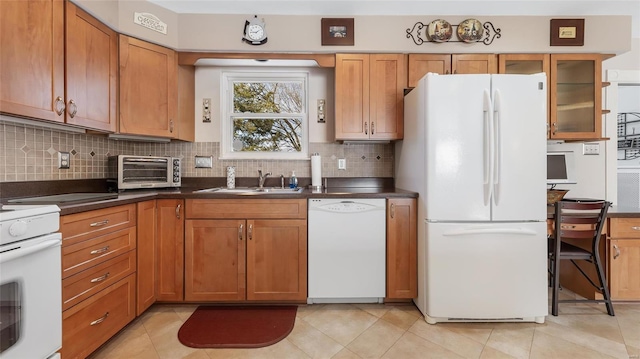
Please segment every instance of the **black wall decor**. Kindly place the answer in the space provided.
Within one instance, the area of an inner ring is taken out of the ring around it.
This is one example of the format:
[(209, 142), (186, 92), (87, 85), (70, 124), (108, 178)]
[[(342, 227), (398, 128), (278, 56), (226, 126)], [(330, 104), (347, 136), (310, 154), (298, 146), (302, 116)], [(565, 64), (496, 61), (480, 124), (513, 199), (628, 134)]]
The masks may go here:
[[(428, 32), (428, 27), (434, 24), (435, 21), (429, 24), (425, 24), (421, 22), (416, 22), (412, 28), (406, 28), (406, 37), (411, 38), (416, 45), (421, 45), (425, 43), (458, 42), (474, 43), (478, 42), (489, 46), (495, 39), (501, 37), (501, 29), (496, 27), (490, 22), (484, 22), (482, 25), (483, 31), (482, 36), (476, 40), (468, 40), (464, 41), (459, 39), (449, 39), (442, 41), (431, 38)], [(455, 33), (459, 33), (458, 28), (462, 25), (451, 25)], [(435, 20), (439, 22), (444, 20)]]

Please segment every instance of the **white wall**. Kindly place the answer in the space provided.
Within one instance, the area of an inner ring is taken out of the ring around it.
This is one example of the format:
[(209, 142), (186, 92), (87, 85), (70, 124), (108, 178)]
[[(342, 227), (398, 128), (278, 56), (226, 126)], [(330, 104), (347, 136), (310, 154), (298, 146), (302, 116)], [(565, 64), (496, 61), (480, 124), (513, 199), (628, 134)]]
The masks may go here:
[[(241, 72), (254, 70), (259, 71), (309, 71), (309, 138), (311, 143), (325, 143), (334, 142), (334, 69), (320, 68), (301, 68), (293, 67), (289, 68), (265, 67), (260, 68), (238, 67), (220, 67), (198, 66), (196, 70), (195, 98), (196, 104), (196, 142), (220, 142), (221, 138), (220, 128), (221, 106), (220, 102), (221, 80), (223, 71)], [(212, 98), (212, 118), (210, 123), (202, 123), (202, 98)], [(326, 110), (325, 123), (317, 123), (317, 99), (326, 99)]]

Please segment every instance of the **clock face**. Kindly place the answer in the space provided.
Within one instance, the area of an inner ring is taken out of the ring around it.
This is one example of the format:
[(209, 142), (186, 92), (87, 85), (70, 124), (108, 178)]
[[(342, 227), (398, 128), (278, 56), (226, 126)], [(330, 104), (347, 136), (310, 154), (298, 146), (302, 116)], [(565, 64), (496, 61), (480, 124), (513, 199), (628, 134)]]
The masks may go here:
[(254, 24), (252, 24), (248, 26), (247, 31), (247, 36), (252, 40), (259, 40), (263, 38), (264, 36), (264, 30), (260, 25)]

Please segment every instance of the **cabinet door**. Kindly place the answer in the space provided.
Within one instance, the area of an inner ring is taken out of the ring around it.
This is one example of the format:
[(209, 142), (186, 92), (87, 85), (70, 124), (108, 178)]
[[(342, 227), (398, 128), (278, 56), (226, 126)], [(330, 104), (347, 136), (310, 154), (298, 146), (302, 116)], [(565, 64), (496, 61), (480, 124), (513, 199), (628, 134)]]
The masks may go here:
[(246, 235), (245, 220), (187, 220), (185, 236), (185, 301), (236, 301), (245, 299), (245, 257)]
[(157, 202), (157, 232), (156, 238), (157, 242), (156, 263), (157, 284), (156, 291), (156, 297), (158, 301), (184, 301), (184, 201), (176, 199), (159, 199)]
[(125, 36), (120, 34), (119, 50), (120, 54), (120, 122), (119, 132), (125, 134), (132, 134), (163, 137), (175, 137), (175, 121), (177, 113), (177, 82), (176, 51)]
[(534, 74), (543, 72), (549, 76), (550, 72), (550, 56), (547, 54), (500, 54), (498, 58), (498, 73), (503, 74)]
[[(407, 59), (405, 55), (399, 54), (375, 54), (370, 56), (370, 89), (369, 87), (370, 99), (369, 138), (377, 140), (394, 140), (403, 138), (403, 117), (404, 89), (406, 86), (407, 77), (406, 73), (407, 63)], [(365, 133), (367, 132), (366, 123), (365, 125)]]
[(640, 239), (610, 239), (609, 257), (609, 283), (612, 300), (640, 300)]
[(137, 281), (136, 304), (136, 315), (139, 316), (156, 301), (155, 287), (156, 279), (156, 244), (156, 200), (152, 200), (137, 203)]
[(117, 43), (117, 33), (88, 14), (70, 2), (66, 3), (66, 102), (66, 123), (109, 132), (116, 132), (116, 89), (118, 52)]
[(307, 225), (306, 220), (247, 220), (247, 300), (295, 300), (304, 301), (307, 297)]
[(452, 74), (493, 74), (498, 73), (497, 55), (493, 54), (456, 54), (452, 56)]
[(563, 139), (600, 139), (602, 130), (601, 109), (602, 83), (601, 78), (601, 56), (597, 54), (550, 54), (551, 78), (549, 82), (551, 91), (550, 102), (550, 113), (551, 131), (550, 138)]
[[(369, 112), (369, 96), (370, 56), (367, 54), (336, 54), (335, 81), (335, 126), (336, 140), (361, 140), (369, 138), (368, 130)], [(365, 125), (367, 128), (365, 132)]]
[(410, 298), (417, 297), (417, 224), (416, 220), (417, 216), (416, 200), (411, 198), (404, 198), (400, 199), (389, 199), (387, 205), (387, 298), (391, 299)]
[(415, 87), (420, 79), (429, 72), (441, 74), (450, 74), (451, 70), (451, 55), (447, 54), (409, 54), (408, 59), (408, 87), (413, 88)]
[(0, 1), (0, 112), (58, 122), (64, 122), (64, 2), (60, 0), (50, 0), (48, 1)]

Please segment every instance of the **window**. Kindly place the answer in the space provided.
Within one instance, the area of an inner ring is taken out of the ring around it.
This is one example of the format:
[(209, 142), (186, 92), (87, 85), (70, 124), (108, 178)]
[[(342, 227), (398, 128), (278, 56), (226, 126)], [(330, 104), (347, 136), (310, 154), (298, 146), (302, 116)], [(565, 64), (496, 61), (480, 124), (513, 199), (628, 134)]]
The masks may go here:
[(223, 88), (222, 95), (223, 112), (221, 124), (222, 130), (222, 142), (221, 157), (228, 159), (308, 159), (308, 133), (307, 92), (308, 74), (301, 72), (246, 72), (238, 73), (224, 72), (222, 84)]

